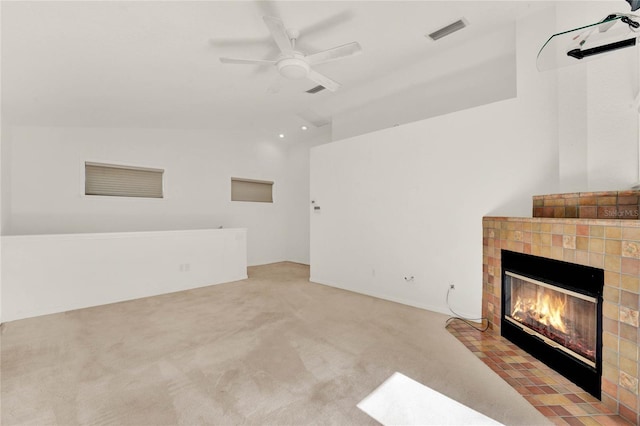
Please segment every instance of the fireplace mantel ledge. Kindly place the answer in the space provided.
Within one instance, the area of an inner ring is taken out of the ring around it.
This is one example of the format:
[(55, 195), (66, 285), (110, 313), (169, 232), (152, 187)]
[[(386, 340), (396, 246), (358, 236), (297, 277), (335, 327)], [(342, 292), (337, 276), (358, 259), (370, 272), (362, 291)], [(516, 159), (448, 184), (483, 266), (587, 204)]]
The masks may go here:
[(496, 216), (484, 216), (483, 220), (506, 221), (517, 222), (540, 223), (555, 223), (564, 224), (587, 225), (597, 225), (616, 226), (618, 225), (628, 227), (640, 228), (640, 220), (616, 219), (607, 219), (563, 218), (553, 218), (531, 217), (518, 217)]

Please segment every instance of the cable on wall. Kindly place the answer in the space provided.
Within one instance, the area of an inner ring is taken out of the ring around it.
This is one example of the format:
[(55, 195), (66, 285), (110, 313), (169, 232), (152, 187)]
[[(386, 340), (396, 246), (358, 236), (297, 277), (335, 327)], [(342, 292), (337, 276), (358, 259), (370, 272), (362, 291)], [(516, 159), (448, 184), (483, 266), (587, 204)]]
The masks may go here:
[[(446, 297), (446, 303), (448, 308), (450, 312), (455, 315), (448, 318), (445, 323), (445, 327), (449, 325), (452, 321), (457, 320), (461, 321), (473, 328), (479, 331), (484, 332), (489, 328), (489, 323), (488, 318), (484, 317), (478, 318), (467, 318), (455, 312), (451, 307), (449, 303), (449, 294), (454, 287), (450, 286), (447, 292)], [(471, 321), (486, 321), (486, 325), (483, 327), (478, 327)]]

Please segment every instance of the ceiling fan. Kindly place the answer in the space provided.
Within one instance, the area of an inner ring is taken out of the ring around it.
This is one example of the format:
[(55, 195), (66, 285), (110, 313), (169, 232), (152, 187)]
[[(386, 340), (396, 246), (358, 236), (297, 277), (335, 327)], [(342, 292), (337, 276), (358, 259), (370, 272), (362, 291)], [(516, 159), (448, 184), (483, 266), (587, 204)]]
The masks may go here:
[(296, 41), (300, 35), (299, 31), (291, 29), (286, 29), (282, 21), (278, 18), (264, 15), (263, 19), (272, 37), (280, 51), (280, 55), (273, 59), (248, 59), (221, 57), (219, 58), (222, 63), (233, 64), (270, 64), (276, 67), (279, 74), (278, 79), (270, 88), (271, 93), (278, 91), (282, 79), (300, 79), (305, 78), (320, 85), (333, 92), (337, 91), (341, 87), (339, 83), (313, 69), (312, 66), (361, 53), (361, 47), (356, 41), (308, 55), (296, 49)]

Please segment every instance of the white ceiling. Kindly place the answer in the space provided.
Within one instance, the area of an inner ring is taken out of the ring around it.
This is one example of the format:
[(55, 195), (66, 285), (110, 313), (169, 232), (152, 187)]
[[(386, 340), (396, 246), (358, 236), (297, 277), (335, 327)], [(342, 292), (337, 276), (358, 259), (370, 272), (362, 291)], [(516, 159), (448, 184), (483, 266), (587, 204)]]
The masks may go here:
[[(6, 2), (2, 4), (2, 113), (5, 124), (66, 126), (214, 128), (221, 126), (252, 126), (270, 135), (297, 130), (305, 121), (301, 116), (315, 115), (326, 118), (449, 72), (460, 71), (486, 54), (474, 41), (512, 22), (522, 8), (531, 6), (524, 2), (454, 1), (231, 1), (152, 1), (136, 2), (126, 1)], [(357, 40), (363, 48), (363, 54), (316, 66), (317, 70), (342, 83), (344, 88), (334, 94), (326, 90), (314, 95), (303, 92), (316, 85), (308, 81), (288, 81), (278, 94), (266, 92), (277, 74), (275, 69), (219, 63), (219, 56), (262, 58), (275, 55), (275, 46), (262, 20), (263, 15), (279, 16), (287, 27), (300, 29), (299, 47), (308, 54)], [(469, 22), (469, 27), (438, 42), (431, 41), (424, 35), (463, 17)], [(446, 55), (452, 49), (459, 49), (459, 55)]]

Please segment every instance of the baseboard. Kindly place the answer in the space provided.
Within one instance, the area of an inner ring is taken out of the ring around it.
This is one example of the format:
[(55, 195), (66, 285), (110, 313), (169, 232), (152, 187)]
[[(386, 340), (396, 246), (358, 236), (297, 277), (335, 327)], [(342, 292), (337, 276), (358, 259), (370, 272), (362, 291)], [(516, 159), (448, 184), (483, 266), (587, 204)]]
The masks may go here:
[[(419, 303), (414, 301), (408, 300), (374, 292), (366, 292), (358, 290), (355, 290), (351, 288), (326, 281), (313, 276), (309, 278), (311, 282), (318, 284), (336, 288), (347, 291), (393, 302), (429, 311), (451, 316), (453, 315), (452, 313), (443, 307)], [(472, 315), (462, 314), (466, 317), (471, 318), (476, 318), (478, 315)]]

